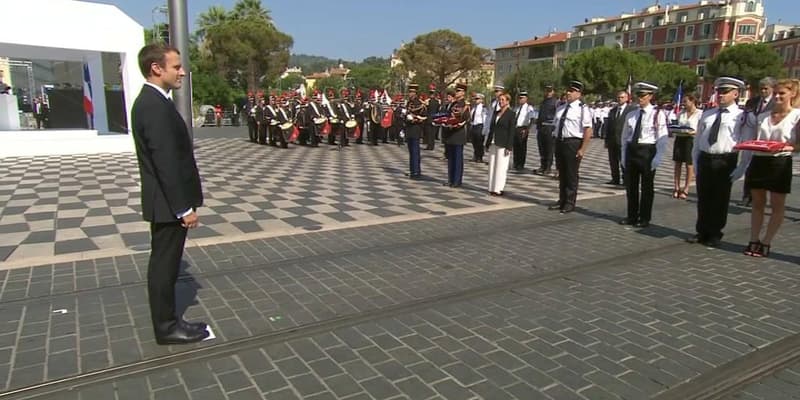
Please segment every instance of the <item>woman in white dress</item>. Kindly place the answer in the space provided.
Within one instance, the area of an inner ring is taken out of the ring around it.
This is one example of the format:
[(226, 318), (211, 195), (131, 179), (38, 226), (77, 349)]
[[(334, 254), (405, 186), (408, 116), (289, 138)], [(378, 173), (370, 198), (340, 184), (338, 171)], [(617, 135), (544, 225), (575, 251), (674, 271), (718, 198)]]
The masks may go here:
[[(692, 128), (691, 132), (687, 132), (676, 135), (673, 149), (674, 173), (674, 183), (673, 198), (686, 199), (688, 195), (689, 187), (693, 179), (694, 172), (692, 156), (693, 140), (702, 112), (697, 106), (697, 101), (695, 96), (688, 94), (682, 100), (683, 111), (678, 115), (678, 125)], [(681, 188), (682, 166), (686, 165), (686, 174), (683, 186)]]
[(499, 98), (500, 110), (494, 114), (490, 129), (489, 136), (494, 144), (491, 148), (489, 159), (489, 184), (488, 191), (490, 195), (499, 196), (503, 196), (503, 191), (506, 181), (509, 162), (513, 147), (513, 141), (516, 122), (514, 114), (509, 108), (510, 100), (510, 96), (504, 93)]
[[(750, 240), (743, 254), (757, 257), (768, 257), (770, 250), (771, 242), (779, 229), (784, 218), (786, 196), (791, 192), (792, 170), (792, 153), (800, 150), (798, 143), (798, 131), (800, 124), (800, 109), (796, 108), (800, 89), (797, 81), (786, 79), (779, 81), (775, 87), (775, 105), (772, 111), (759, 114), (756, 129), (756, 139), (782, 142), (786, 144), (779, 153), (767, 153), (753, 152), (747, 173), (752, 197), (751, 232)], [(767, 224), (766, 231), (762, 239), (761, 233), (768, 191), (772, 211)]]

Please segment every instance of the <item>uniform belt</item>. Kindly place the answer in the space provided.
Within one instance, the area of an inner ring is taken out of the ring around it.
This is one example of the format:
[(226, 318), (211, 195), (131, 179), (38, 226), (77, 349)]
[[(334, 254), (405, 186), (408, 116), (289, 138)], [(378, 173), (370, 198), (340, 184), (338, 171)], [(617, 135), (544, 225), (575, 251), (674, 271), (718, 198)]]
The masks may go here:
[(646, 147), (655, 146), (655, 144), (645, 143), (639, 143), (633, 144), (635, 143), (629, 143), (628, 147)]
[(561, 139), (556, 139), (563, 142), (564, 141), (581, 140), (582, 140), (582, 138), (572, 137), (564, 137)]

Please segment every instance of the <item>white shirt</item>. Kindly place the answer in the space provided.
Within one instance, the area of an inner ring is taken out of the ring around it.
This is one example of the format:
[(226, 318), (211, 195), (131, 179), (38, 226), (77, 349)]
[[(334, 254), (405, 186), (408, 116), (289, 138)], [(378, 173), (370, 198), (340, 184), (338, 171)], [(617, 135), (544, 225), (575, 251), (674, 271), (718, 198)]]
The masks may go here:
[(145, 82), (144, 84), (154, 88), (160, 93), (167, 99), (171, 101), (172, 101), (170, 94), (164, 90), (164, 89), (154, 84), (149, 82)]
[(517, 116), (516, 127), (527, 127), (530, 125), (531, 117), (530, 113), (531, 113), (532, 108), (529, 104), (525, 103), (518, 107), (515, 111)]
[(701, 109), (695, 109), (695, 112), (692, 114), (690, 116), (686, 110), (681, 111), (677, 119), (680, 126), (687, 126), (692, 128), (696, 132), (700, 119), (700, 118), (703, 113)]
[(591, 113), (586, 106), (582, 104), (580, 100), (576, 100), (570, 103), (558, 106), (556, 113), (555, 124), (555, 128), (553, 132), (553, 137), (558, 137), (558, 132), (560, 128), (562, 116), (569, 105), (569, 108), (564, 121), (564, 126), (562, 134), (562, 138), (583, 138), (584, 134), (584, 129), (588, 128), (592, 128), (593, 125)]
[[(705, 111), (700, 118), (696, 132), (693, 149), (693, 153), (705, 152), (711, 154), (722, 154), (734, 152), (733, 147), (738, 143), (751, 137), (751, 134), (742, 134), (751, 130), (755, 125), (754, 116), (750, 113), (745, 114), (735, 102), (724, 108), (728, 111), (721, 114), (721, 121), (716, 143), (709, 145), (709, 137), (711, 133), (712, 127), (720, 109), (719, 107), (710, 109)], [(748, 120), (744, 121), (745, 115), (747, 116)]]
[[(777, 124), (772, 123), (771, 113), (763, 113), (758, 116), (756, 140), (765, 140), (783, 142), (792, 145), (796, 144), (797, 125), (800, 120), (800, 109), (794, 108)], [(789, 152), (769, 153), (753, 152), (757, 155), (780, 156), (787, 156), (792, 154)]]
[(644, 112), (641, 119), (641, 130), (638, 144), (656, 144), (660, 138), (668, 137), (666, 114), (652, 105), (648, 105), (643, 109), (637, 107), (626, 115), (625, 124), (623, 127), (622, 135), (623, 143), (631, 143), (633, 138), (640, 113)]
[(485, 108), (482, 102), (477, 104), (476, 104), (472, 111), (472, 118), (471, 125), (479, 125), (483, 124), (486, 117), (485, 114)]

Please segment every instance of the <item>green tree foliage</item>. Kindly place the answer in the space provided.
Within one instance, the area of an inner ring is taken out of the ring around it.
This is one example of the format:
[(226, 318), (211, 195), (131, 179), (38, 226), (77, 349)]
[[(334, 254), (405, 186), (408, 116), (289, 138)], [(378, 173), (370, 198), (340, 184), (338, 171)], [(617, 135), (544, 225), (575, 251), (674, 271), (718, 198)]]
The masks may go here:
[(249, 16), (242, 19), (231, 19), (209, 28), (206, 34), (209, 52), (214, 63), (221, 72), (227, 76), (233, 76), (237, 83), (250, 91), (254, 91), (275, 79), (286, 68), (289, 58), (289, 49), (294, 42), (291, 37), (279, 31), (258, 17)]
[(322, 78), (316, 81), (314, 87), (319, 90), (325, 94), (328, 89), (331, 88), (335, 90), (338, 96), (341, 88), (347, 87), (347, 82), (340, 77), (333, 76), (331, 77)]
[(762, 43), (755, 44), (741, 44), (725, 48), (706, 65), (706, 79), (713, 80), (720, 76), (735, 76), (745, 80), (749, 84), (755, 87), (760, 79), (769, 76), (778, 78), (786, 76), (782, 59), (769, 45)]
[(271, 26), (273, 26), (273, 22), (269, 10), (263, 7), (261, 0), (238, 0), (231, 13), (231, 18), (239, 20), (249, 18), (253, 18), (264, 21)]
[(444, 29), (417, 36), (409, 43), (398, 50), (397, 54), (403, 64), (397, 68), (401, 73), (410, 71), (416, 74), (415, 81), (422, 82), (429, 78), (442, 90), (466, 75), (470, 71), (477, 70), (483, 60), (487, 59), (490, 54), (489, 50), (476, 46), (469, 36), (465, 36), (450, 30)]
[(291, 73), (282, 78), (280, 77), (276, 78), (271, 84), (271, 88), (278, 88), (282, 90), (295, 89), (299, 87), (300, 85), (305, 83), (305, 79), (301, 74)]
[(504, 80), (504, 85), (506, 89), (512, 97), (512, 99), (516, 99), (519, 90), (524, 90), (528, 92), (529, 100), (535, 103), (544, 97), (544, 85), (549, 84), (557, 86), (561, 83), (562, 71), (553, 67), (552, 63), (548, 62), (532, 62), (526, 64), (520, 68), (519, 72), (514, 72), (508, 75)]
[(660, 87), (658, 98), (662, 100), (669, 100), (673, 98), (681, 81), (683, 82), (684, 93), (691, 93), (700, 79), (694, 70), (688, 67), (673, 63), (665, 62), (653, 62), (643, 76), (643, 78), (656, 84)]
[(385, 65), (377, 64), (372, 64), (362, 63), (352, 67), (348, 77), (352, 85), (359, 88), (384, 88), (390, 81), (389, 66), (388, 61)]
[(206, 34), (209, 29), (222, 23), (229, 19), (230, 19), (230, 14), (226, 11), (224, 7), (217, 5), (212, 6), (206, 11), (200, 14), (197, 20), (197, 28), (194, 36), (201, 40), (205, 38)]
[(619, 89), (625, 88), (630, 74), (635, 79), (645, 79), (645, 72), (653, 61), (651, 57), (616, 48), (598, 47), (570, 57), (565, 63), (562, 82), (565, 86), (569, 80), (577, 79), (584, 83), (586, 93), (610, 97)]

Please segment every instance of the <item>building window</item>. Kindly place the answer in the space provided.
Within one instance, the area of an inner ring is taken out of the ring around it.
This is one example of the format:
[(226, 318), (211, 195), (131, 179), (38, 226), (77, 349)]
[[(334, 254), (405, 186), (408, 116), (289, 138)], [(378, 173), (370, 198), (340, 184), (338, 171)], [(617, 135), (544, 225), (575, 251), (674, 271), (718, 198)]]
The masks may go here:
[(694, 56), (694, 50), (695, 46), (687, 46), (683, 48), (682, 53), (682, 61), (686, 62), (692, 60)]
[(686, 12), (682, 12), (678, 14), (678, 21), (682, 23), (687, 22), (688, 18), (688, 13)]
[(794, 47), (792, 46), (788, 46), (786, 49), (785, 55), (784, 62), (788, 63), (790, 61), (794, 58)]
[(704, 76), (705, 70), (705, 65), (701, 64), (696, 66), (696, 71), (698, 76)]
[(664, 61), (671, 62), (673, 62), (675, 58), (675, 49), (673, 48), (666, 48), (665, 50)]
[(738, 34), (741, 35), (755, 35), (756, 33), (756, 26), (754, 25), (739, 25), (738, 28)]
[(686, 41), (690, 41), (693, 40), (694, 32), (695, 28), (694, 25), (690, 25), (686, 27), (686, 32), (685, 39)]
[(797, 46), (797, 51), (795, 53), (795, 60), (796, 60), (800, 61), (800, 45)]
[(645, 46), (653, 44), (652, 43), (652, 31), (646, 31), (645, 33), (644, 40), (644, 44)]
[(677, 28), (670, 28), (667, 33), (667, 43), (672, 43), (676, 41), (677, 41), (677, 35), (678, 31)]
[(580, 45), (580, 49), (588, 49), (592, 48), (593, 40), (590, 38), (585, 38), (581, 40)]
[(701, 35), (700, 39), (710, 39), (712, 35), (713, 31), (713, 27), (711, 23), (707, 23), (702, 25), (702, 28)]
[(653, 26), (661, 26), (663, 22), (664, 18), (663, 16), (658, 16), (653, 18)]
[(633, 47), (637, 46), (637, 39), (638, 33), (630, 33), (629, 36), (628, 47)]
[(575, 40), (571, 40), (569, 43), (569, 51), (572, 52), (577, 51), (578, 49), (578, 41), (576, 38)]
[(756, 10), (756, 5), (755, 1), (748, 1), (746, 5), (745, 11), (748, 12), (755, 12)]
[(697, 48), (697, 59), (700, 60), (705, 60), (709, 58), (710, 54), (709, 55), (710, 52), (709, 45), (698, 45)]
[(606, 37), (603, 36), (595, 38), (594, 43), (594, 47), (601, 47), (605, 45), (605, 38)]

